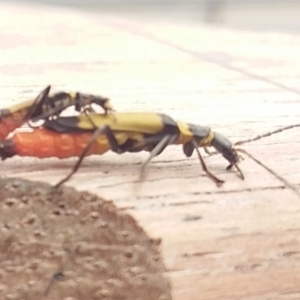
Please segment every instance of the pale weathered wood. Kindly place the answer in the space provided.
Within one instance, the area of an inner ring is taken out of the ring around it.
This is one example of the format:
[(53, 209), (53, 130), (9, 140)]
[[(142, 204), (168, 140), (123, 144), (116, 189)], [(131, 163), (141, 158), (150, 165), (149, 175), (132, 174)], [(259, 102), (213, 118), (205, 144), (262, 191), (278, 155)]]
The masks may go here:
[[(300, 63), (298, 58), (300, 49), (300, 37), (273, 33), (255, 33), (204, 27), (200, 24), (158, 20), (131, 15), (88, 14), (71, 11), (7, 5), (1, 4), (0, 60), (1, 70), (1, 107), (33, 97), (47, 84), (52, 84), (55, 90), (78, 90), (109, 96), (117, 110), (145, 110), (165, 112), (179, 119), (212, 127), (235, 141), (253, 136), (286, 125), (298, 122), (300, 113)], [(220, 155), (206, 160), (211, 170), (227, 181), (223, 187), (217, 188), (203, 174), (196, 157), (189, 159), (185, 158), (180, 147), (170, 147), (149, 166), (145, 183), (137, 184), (140, 163), (148, 156), (144, 153), (118, 156), (110, 153), (102, 157), (88, 157), (79, 172), (69, 183), (81, 190), (89, 190), (115, 202), (119, 206), (130, 212), (151, 235), (163, 239), (162, 249), (173, 287), (174, 300), (211, 299), (278, 300), (299, 299), (300, 269), (299, 257), (300, 199), (264, 170), (247, 158), (241, 165), (247, 179), (243, 183), (234, 172), (225, 172), (226, 162)], [(248, 145), (248, 150), (291, 182), (298, 185), (300, 181), (300, 169), (298, 128)], [(67, 173), (75, 160), (16, 158), (1, 163), (1, 175), (16, 176), (55, 183)]]

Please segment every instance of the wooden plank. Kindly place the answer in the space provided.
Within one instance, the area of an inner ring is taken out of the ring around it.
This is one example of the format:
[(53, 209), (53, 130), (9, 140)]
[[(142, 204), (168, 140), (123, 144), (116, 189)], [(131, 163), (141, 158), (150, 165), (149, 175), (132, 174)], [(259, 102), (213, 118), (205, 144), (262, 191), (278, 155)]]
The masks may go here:
[[(299, 122), (299, 99), (300, 63), (297, 59), (300, 48), (300, 37), (274, 33), (247, 32), (205, 27), (198, 24), (177, 21), (168, 22), (131, 15), (130, 19), (123, 15), (89, 14), (72, 11), (7, 5), (1, 4), (0, 16), (2, 25), (0, 51), (2, 106), (33, 97), (47, 84), (52, 84), (56, 90), (78, 90), (110, 96), (116, 110), (153, 111), (164, 112), (184, 121), (209, 126), (235, 141), (253, 136), (286, 125)], [(102, 157), (87, 158), (79, 173), (70, 181), (69, 185), (94, 192), (107, 199), (113, 199), (116, 205), (132, 214), (151, 236), (163, 238), (162, 249), (172, 282), (174, 299), (242, 299), (246, 300), (299, 299), (299, 260), (300, 200), (278, 180), (247, 158), (240, 165), (247, 179), (242, 182), (234, 172), (225, 172), (227, 162), (220, 156), (207, 158), (208, 167), (227, 182), (219, 189), (203, 174), (196, 157), (189, 159), (185, 158), (180, 147), (170, 147), (149, 166), (146, 179), (141, 185), (137, 182), (140, 164), (148, 155), (143, 153), (119, 156), (110, 153)], [(246, 149), (292, 183), (298, 185), (300, 181), (298, 133), (296, 129), (247, 145)], [(55, 183), (67, 173), (75, 160), (16, 158), (1, 163), (2, 175), (21, 177)]]

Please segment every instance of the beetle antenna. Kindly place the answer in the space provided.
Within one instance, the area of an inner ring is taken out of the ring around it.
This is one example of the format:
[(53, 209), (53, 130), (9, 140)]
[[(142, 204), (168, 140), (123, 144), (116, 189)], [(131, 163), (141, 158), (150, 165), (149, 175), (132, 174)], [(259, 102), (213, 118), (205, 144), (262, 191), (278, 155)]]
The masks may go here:
[(295, 125), (291, 125), (283, 127), (282, 127), (276, 130), (268, 132), (268, 133), (261, 135), (259, 135), (253, 138), (241, 141), (236, 142), (233, 146), (240, 145), (248, 143), (259, 140), (263, 138), (271, 136), (271, 135), (279, 133), (289, 129), (294, 129), (292, 128), (300, 127), (300, 124), (293, 124)]
[(262, 167), (270, 173), (279, 180), (296, 193), (299, 198), (300, 198), (300, 194), (298, 190), (290, 183), (285, 179), (279, 175), (274, 171), (268, 167), (245, 150), (243, 149), (238, 149), (240, 148), (234, 150), (238, 151), (236, 152), (241, 152), (245, 154)]

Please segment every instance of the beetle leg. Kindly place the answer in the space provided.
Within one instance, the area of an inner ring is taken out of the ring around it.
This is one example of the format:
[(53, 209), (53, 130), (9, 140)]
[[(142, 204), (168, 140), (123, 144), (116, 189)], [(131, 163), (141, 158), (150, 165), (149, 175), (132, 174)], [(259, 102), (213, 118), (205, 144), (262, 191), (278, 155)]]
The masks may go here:
[(147, 160), (142, 164), (140, 176), (141, 177), (146, 167), (152, 159), (163, 151), (169, 145), (177, 138), (177, 135), (165, 135), (160, 141), (153, 149), (150, 153), (150, 154)]
[(89, 142), (81, 154), (79, 158), (69, 174), (55, 185), (54, 188), (58, 188), (59, 187), (70, 179), (78, 170), (83, 160), (93, 144), (97, 139), (100, 135), (105, 135), (107, 139), (110, 146), (111, 150), (118, 153), (122, 153), (123, 152), (121, 148), (119, 147), (118, 143), (111, 130), (109, 126), (105, 125), (107, 126), (100, 127), (95, 130)]
[(86, 106), (88, 107), (83, 108), (82, 112), (86, 115), (88, 115), (88, 113), (95, 113), (96, 112), (91, 105)]
[(204, 147), (204, 151), (210, 156), (216, 155), (220, 153), (216, 151), (211, 151), (206, 147)]
[[(194, 143), (192, 142), (188, 142), (183, 145), (183, 150), (186, 156), (188, 157), (192, 156), (194, 149)], [(216, 155), (220, 153), (216, 151), (211, 151), (207, 148), (209, 147), (203, 147), (205, 152), (210, 156)]]
[[(232, 169), (233, 166), (235, 166), (238, 171), (239, 175), (239, 177), (243, 180), (245, 179), (244, 175), (242, 171), (236, 163), (232, 163), (226, 167), (226, 169), (227, 171)], [(245, 160), (244, 159), (243, 157), (239, 155), (239, 159), (241, 160)]]
[(202, 157), (198, 148), (197, 142), (194, 139), (192, 142), (196, 151), (201, 164), (204, 171), (210, 179), (214, 181), (215, 182), (217, 186), (219, 186), (224, 183), (224, 181), (218, 178), (211, 173), (206, 166), (204, 161)]
[(41, 127), (38, 125), (35, 126), (31, 124), (30, 120), (28, 123), (27, 121), (27, 126), (28, 124), (29, 128), (34, 129)]
[(87, 118), (91, 124), (96, 130), (97, 126), (93, 120), (92, 119), (87, 112), (86, 110), (84, 113)]

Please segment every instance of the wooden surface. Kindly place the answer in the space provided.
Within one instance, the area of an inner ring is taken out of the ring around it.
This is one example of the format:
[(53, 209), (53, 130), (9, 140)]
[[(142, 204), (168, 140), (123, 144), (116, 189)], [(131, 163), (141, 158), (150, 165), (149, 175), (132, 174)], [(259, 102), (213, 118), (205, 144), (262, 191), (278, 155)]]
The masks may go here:
[[(236, 31), (184, 22), (177, 19), (167, 21), (147, 15), (110, 15), (103, 12), (92, 14), (75, 11), (6, 5), (1, 4), (0, 14), (1, 26), (0, 38), (1, 102), (2, 107), (33, 97), (49, 83), (56, 90), (76, 90), (109, 96), (116, 110), (165, 112), (177, 119), (208, 126), (225, 135), (234, 142), (286, 125), (298, 122), (300, 113), (300, 37), (296, 35)], [(247, 158), (240, 165), (246, 177), (242, 182), (235, 173), (224, 171), (228, 163), (220, 156), (206, 158), (207, 163), (212, 172), (227, 181), (222, 188), (217, 188), (203, 173), (196, 156), (189, 159), (183, 156), (181, 147), (170, 147), (149, 166), (145, 182), (137, 184), (140, 164), (147, 157), (146, 153), (122, 155), (108, 154), (102, 157), (87, 158), (79, 172), (68, 184), (83, 190), (88, 190), (114, 202), (134, 216), (151, 236), (163, 238), (162, 249), (175, 300), (217, 299), (274, 300), (300, 299), (300, 199), (270, 174)], [(300, 148), (298, 128), (248, 145), (246, 149), (296, 186), (300, 183)], [(1, 163), (1, 174), (7, 176), (17, 175), (24, 178), (55, 183), (67, 173), (75, 160), (21, 158), (17, 157)]]

